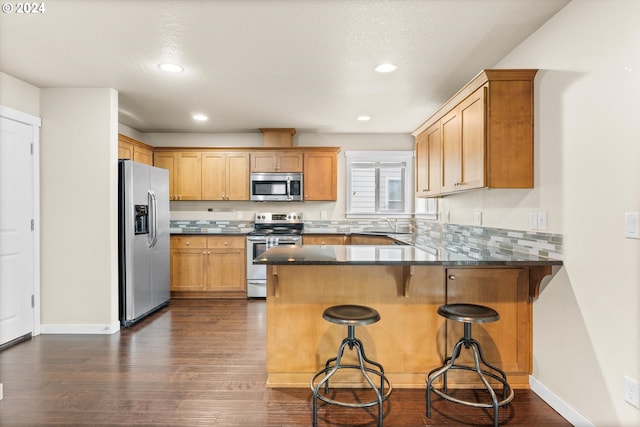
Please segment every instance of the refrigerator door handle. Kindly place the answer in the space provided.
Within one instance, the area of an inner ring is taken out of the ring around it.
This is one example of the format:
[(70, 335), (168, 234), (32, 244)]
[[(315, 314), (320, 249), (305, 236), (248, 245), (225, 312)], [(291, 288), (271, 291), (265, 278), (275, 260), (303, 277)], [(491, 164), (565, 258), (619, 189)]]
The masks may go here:
[(157, 200), (154, 192), (149, 189), (148, 195), (150, 210), (150, 231), (149, 235), (148, 246), (151, 248), (155, 246), (158, 240), (157, 231)]

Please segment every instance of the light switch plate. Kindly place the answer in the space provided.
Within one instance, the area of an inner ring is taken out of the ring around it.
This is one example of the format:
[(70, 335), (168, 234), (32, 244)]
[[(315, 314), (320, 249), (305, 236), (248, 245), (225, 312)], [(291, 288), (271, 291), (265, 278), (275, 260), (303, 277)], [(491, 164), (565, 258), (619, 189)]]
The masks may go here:
[(625, 215), (625, 238), (631, 238), (640, 239), (640, 213), (636, 212), (626, 212)]
[(476, 211), (475, 212), (475, 225), (479, 225), (478, 226), (482, 225), (482, 211), (478, 211), (480, 210)]
[(530, 212), (529, 215), (529, 229), (532, 230), (537, 230), (538, 228), (538, 214), (535, 212)]
[(545, 211), (541, 211), (537, 213), (537, 225), (539, 230), (546, 230), (547, 228), (547, 212)]

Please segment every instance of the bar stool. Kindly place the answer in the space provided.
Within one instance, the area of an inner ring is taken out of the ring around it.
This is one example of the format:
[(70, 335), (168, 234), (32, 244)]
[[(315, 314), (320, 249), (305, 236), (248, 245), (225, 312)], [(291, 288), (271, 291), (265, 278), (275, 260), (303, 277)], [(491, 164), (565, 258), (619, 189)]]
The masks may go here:
[[(498, 427), (498, 406), (505, 406), (514, 398), (514, 393), (507, 381), (506, 374), (500, 369), (490, 364), (485, 360), (478, 342), (471, 335), (471, 323), (487, 323), (496, 321), (500, 318), (498, 312), (491, 308), (473, 304), (446, 304), (438, 307), (438, 314), (448, 319), (464, 323), (464, 335), (453, 348), (452, 355), (446, 358), (442, 366), (434, 369), (427, 374), (426, 405), (426, 414), (430, 419), (431, 413), (431, 395), (432, 391), (442, 398), (456, 403), (479, 408), (494, 408), (494, 426)], [(447, 371), (454, 369), (476, 371), (491, 398), (491, 403), (484, 403), (461, 400), (448, 394), (447, 383)], [(474, 360), (474, 366), (459, 365), (455, 363), (463, 347), (472, 351)], [(495, 392), (487, 380), (486, 376), (493, 378), (503, 385), (502, 400), (498, 400)], [(443, 390), (433, 389), (433, 382), (441, 375), (443, 379)], [(481, 367), (480, 362), (486, 366), (490, 371)]]
[[(317, 400), (319, 399), (327, 403), (350, 408), (363, 408), (378, 405), (378, 426), (382, 427), (383, 414), (382, 403), (388, 398), (392, 391), (391, 383), (384, 374), (383, 365), (367, 358), (361, 340), (355, 338), (355, 326), (361, 326), (375, 323), (380, 320), (380, 315), (376, 310), (369, 307), (357, 305), (338, 305), (329, 307), (323, 312), (323, 319), (335, 324), (347, 326), (347, 336), (340, 346), (336, 357), (331, 358), (326, 361), (325, 368), (316, 373), (311, 380), (310, 385), (313, 395), (313, 427), (317, 426)], [(324, 385), (326, 395), (329, 391), (329, 380), (340, 369), (358, 369), (375, 394), (376, 399), (368, 402), (362, 402), (354, 403), (334, 400), (318, 393)], [(347, 345), (351, 351), (355, 348), (359, 364), (343, 364), (342, 358)], [(369, 374), (377, 376), (380, 380), (379, 387), (374, 383)], [(325, 376), (316, 384), (316, 380), (323, 375)], [(388, 389), (385, 394), (385, 383)]]

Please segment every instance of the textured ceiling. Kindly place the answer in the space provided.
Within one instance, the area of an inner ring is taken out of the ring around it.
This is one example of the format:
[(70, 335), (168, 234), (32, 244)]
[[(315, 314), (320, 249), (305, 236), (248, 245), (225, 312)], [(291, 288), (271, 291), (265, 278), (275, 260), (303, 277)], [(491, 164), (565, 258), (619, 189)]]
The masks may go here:
[[(230, 1), (90, 0), (74, 1), (46, 0), (43, 14), (0, 13), (0, 71), (42, 88), (114, 87), (119, 93), (119, 122), (143, 132), (254, 132), (263, 127), (289, 127), (306, 132), (340, 132), (409, 133), (482, 69), (491, 67), (567, 4), (569, 0), (360, 0), (238, 0)], [(176, 62), (186, 67), (182, 74), (168, 74), (157, 69), (160, 62)], [(394, 62), (399, 68), (391, 74), (378, 74), (372, 69), (381, 62)], [(194, 123), (192, 113), (204, 113), (210, 117), (206, 123)], [(368, 123), (355, 120), (358, 115), (370, 115)], [(522, 68), (533, 68), (532, 64), (522, 64)]]

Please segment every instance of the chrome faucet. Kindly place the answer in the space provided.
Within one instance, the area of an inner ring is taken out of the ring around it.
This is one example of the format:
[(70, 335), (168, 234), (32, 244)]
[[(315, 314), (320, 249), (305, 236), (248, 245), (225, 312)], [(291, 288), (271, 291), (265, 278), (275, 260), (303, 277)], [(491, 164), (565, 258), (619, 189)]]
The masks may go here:
[(384, 217), (386, 218), (381, 218), (381, 220), (386, 221), (389, 226), (392, 230), (392, 231), (396, 232), (397, 230), (397, 219), (394, 219), (393, 222), (388, 218)]

